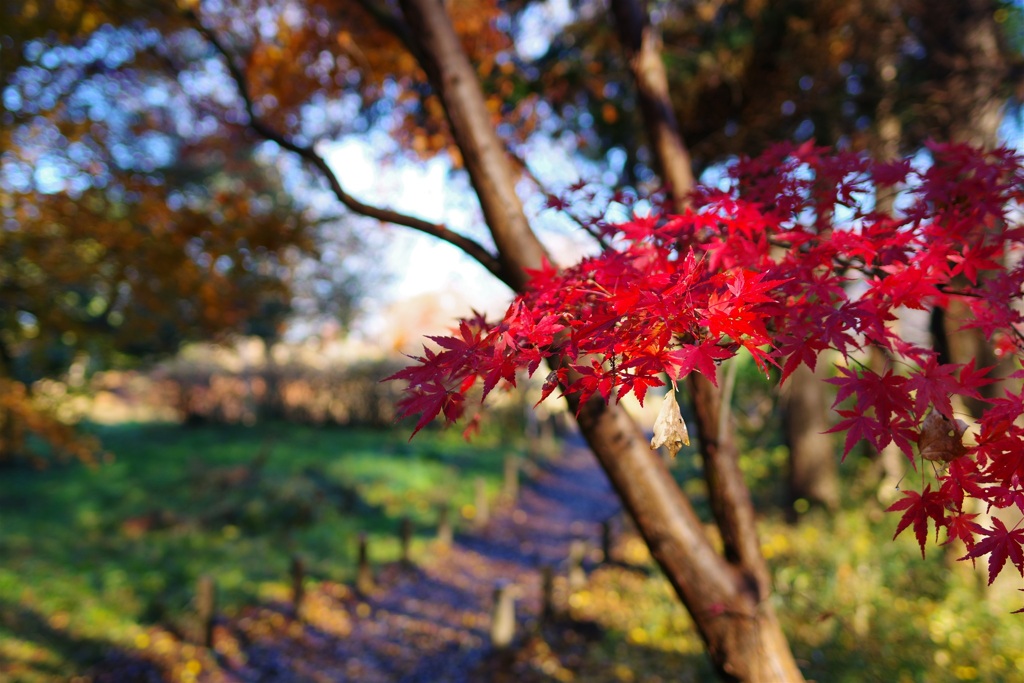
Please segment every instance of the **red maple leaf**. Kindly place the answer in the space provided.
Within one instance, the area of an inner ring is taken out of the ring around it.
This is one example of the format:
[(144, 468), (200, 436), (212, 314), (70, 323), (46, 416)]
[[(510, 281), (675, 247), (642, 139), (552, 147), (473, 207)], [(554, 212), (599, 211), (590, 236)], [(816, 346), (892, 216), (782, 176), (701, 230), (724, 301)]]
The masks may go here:
[(888, 442), (876, 418), (861, 411), (851, 410), (836, 410), (842, 419), (825, 433), (845, 432), (846, 434), (842, 459), (844, 460), (856, 444), (861, 440), (865, 440), (876, 450), (880, 451)]
[(449, 423), (456, 421), (462, 414), (464, 407), (464, 396), (460, 393), (448, 390), (439, 382), (434, 381), (420, 384), (408, 391), (407, 396), (399, 402), (400, 413), (402, 417), (419, 413), (420, 417), (412, 433), (411, 438), (441, 413)]
[(912, 373), (906, 382), (906, 390), (915, 392), (914, 405), (914, 412), (919, 416), (923, 416), (930, 403), (942, 415), (950, 421), (954, 420), (950, 395), (956, 393), (961, 393), (961, 387), (954, 374), (961, 366), (937, 363), (936, 355), (931, 355), (919, 371)]
[(947, 538), (943, 545), (950, 543), (957, 539), (961, 540), (966, 546), (969, 552), (975, 547), (975, 529), (978, 525), (971, 521), (980, 515), (973, 513), (961, 513), (959, 514), (953, 514), (948, 517), (946, 525), (947, 533)]
[(880, 375), (869, 369), (864, 369), (859, 373), (842, 365), (838, 369), (842, 376), (825, 380), (839, 387), (834, 405), (838, 405), (846, 398), (852, 395), (856, 398), (856, 410), (863, 411), (873, 408), (877, 419), (882, 428), (887, 428), (893, 417), (909, 417), (911, 413), (911, 404), (906, 377), (894, 374), (891, 369)]
[(962, 367), (959, 377), (959, 386), (956, 392), (961, 395), (979, 400), (984, 400), (978, 390), (983, 386), (993, 383), (995, 380), (989, 376), (992, 369), (991, 367), (978, 368), (976, 364), (976, 359), (972, 359)]
[(949, 260), (957, 264), (952, 270), (950, 275), (955, 276), (962, 273), (972, 285), (978, 285), (979, 271), (992, 270), (996, 271), (1001, 270), (1002, 266), (997, 260), (1001, 255), (1001, 245), (993, 244), (984, 245), (976, 244), (966, 244), (960, 251), (952, 253), (948, 256)]
[(876, 182), (881, 185), (890, 187), (905, 181), (907, 176), (911, 170), (911, 159), (904, 159), (896, 162), (876, 164), (873, 169), (873, 176)]
[(712, 341), (705, 341), (699, 344), (690, 344), (666, 354), (667, 365), (665, 369), (672, 379), (679, 380), (686, 376), (695, 369), (717, 386), (717, 364), (723, 360), (730, 358), (734, 353), (725, 348), (719, 346)]
[(1019, 572), (1024, 573), (1024, 529), (1008, 529), (1000, 519), (992, 517), (993, 528), (986, 528), (974, 523), (973, 528), (976, 533), (986, 537), (980, 541), (961, 559), (978, 558), (988, 555), (989, 578), (987, 583), (991, 584), (1001, 571), (1009, 558)]
[(929, 484), (921, 494), (915, 491), (903, 491), (904, 497), (892, 504), (886, 511), (904, 511), (893, 538), (898, 537), (902, 531), (912, 525), (923, 556), (925, 556), (925, 544), (927, 539), (929, 518), (935, 522), (936, 529), (946, 525), (946, 517), (945, 498), (937, 491), (932, 491)]

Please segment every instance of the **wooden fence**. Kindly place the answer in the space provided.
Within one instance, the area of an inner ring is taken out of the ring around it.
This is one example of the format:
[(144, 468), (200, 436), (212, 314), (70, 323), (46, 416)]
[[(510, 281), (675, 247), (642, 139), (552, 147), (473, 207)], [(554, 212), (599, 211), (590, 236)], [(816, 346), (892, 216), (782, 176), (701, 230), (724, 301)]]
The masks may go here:
[[(570, 543), (566, 557), (557, 567), (547, 563), (537, 568), (541, 605), (536, 624), (540, 627), (561, 617), (565, 610), (556, 600), (556, 572), (561, 569), (570, 595), (586, 587), (589, 546), (585, 539), (577, 538)], [(518, 636), (517, 631), (516, 604), (522, 588), (508, 580), (499, 580), (494, 587), (489, 632), (492, 646), (497, 649), (505, 649), (513, 646)], [(217, 590), (215, 577), (204, 575), (197, 580), (194, 605), (196, 622), (193, 639), (195, 644), (211, 649), (215, 647), (215, 628), (217, 621)], [(366, 533), (359, 533), (356, 538), (356, 567), (354, 587), (358, 594), (369, 596), (377, 590), (377, 578), (373, 562), (370, 541)], [(288, 578), (291, 598), (287, 610), (296, 621), (303, 621), (303, 604), (306, 595), (307, 563), (301, 555), (293, 555), (290, 561)], [(519, 495), (519, 480), (523, 459), (510, 454), (505, 461), (504, 480), (501, 492), (502, 502), (513, 506)], [(416, 566), (410, 551), (414, 525), (409, 517), (402, 517), (395, 530), (400, 550), (398, 565), (403, 570), (410, 570)], [(441, 551), (451, 546), (454, 540), (454, 532), (448, 505), (439, 505), (436, 509), (436, 530), (434, 536), (434, 547)], [(485, 533), (490, 520), (490, 502), (482, 478), (476, 481), (475, 515), (472, 523), (477, 533)], [(601, 523), (599, 540), (602, 562), (614, 562), (615, 524), (613, 515)]]

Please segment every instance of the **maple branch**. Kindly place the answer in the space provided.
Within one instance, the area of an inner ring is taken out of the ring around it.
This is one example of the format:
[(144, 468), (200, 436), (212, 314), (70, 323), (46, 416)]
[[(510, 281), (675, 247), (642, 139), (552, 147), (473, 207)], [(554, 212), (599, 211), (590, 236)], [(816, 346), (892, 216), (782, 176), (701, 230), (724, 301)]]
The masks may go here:
[[(967, 298), (983, 299), (985, 297), (977, 292), (968, 291), (952, 288), (944, 283), (938, 283), (936, 287), (941, 293), (953, 296), (959, 296)], [(1009, 326), (1011, 327), (1005, 328), (1018, 340), (1020, 349), (1024, 350), (1024, 333), (1014, 325)]]
[(418, 64), (422, 64), (425, 56), (422, 50), (415, 42), (408, 26), (395, 14), (380, 6), (372, 0), (355, 0), (357, 4), (378, 23), (380, 27), (394, 35), (414, 57)]
[[(393, 13), (380, 6), (372, 0), (356, 0), (357, 4), (378, 23), (380, 27), (394, 35), (413, 56), (421, 67), (426, 63), (426, 54), (413, 38), (409, 26)], [(503, 146), (506, 153), (516, 164), (520, 166), (527, 177), (545, 194), (551, 194), (540, 180), (529, 167), (524, 159), (513, 150), (507, 141), (503, 141)], [(581, 219), (566, 210), (564, 213), (581, 227), (597, 241), (604, 251), (611, 247), (599, 233)], [(421, 94), (421, 100), (426, 98)]]
[(311, 146), (297, 143), (272, 127), (257, 114), (254, 102), (243, 73), (224, 44), (216, 34), (202, 23), (196, 13), (190, 9), (184, 13), (195, 27), (223, 58), (230, 75), (236, 86), (249, 120), (249, 127), (260, 136), (297, 155), (315, 167), (327, 181), (332, 192), (341, 203), (352, 212), (384, 222), (407, 227), (435, 237), (455, 246), (474, 259), (502, 281), (508, 282), (505, 270), (497, 257), (490, 253), (484, 246), (472, 239), (449, 229), (444, 224), (434, 223), (390, 209), (367, 204), (357, 199), (344, 190), (338, 177), (322, 155)]
[[(982, 294), (976, 291), (972, 291), (960, 289), (943, 282), (940, 282), (935, 285), (936, 289), (944, 294), (968, 298), (981, 299), (987, 298)], [(1024, 295), (1024, 290), (1018, 292), (1018, 295)]]
[[(583, 219), (575, 214), (569, 208), (565, 208), (560, 211), (597, 241), (603, 252), (611, 248), (610, 244), (593, 225), (589, 224)], [(510, 158), (521, 167), (524, 173), (537, 187), (543, 193), (549, 196), (553, 196), (553, 194), (532, 170), (528, 165), (525, 159), (519, 155), (506, 142), (505, 149)]]
[[(744, 587), (760, 602), (771, 590), (770, 576), (760, 545), (751, 495), (739, 465), (739, 453), (730, 428), (723, 431), (720, 427), (730, 425), (731, 405), (722, 401), (721, 390), (702, 374), (690, 373), (687, 382), (697, 423), (700, 451), (705, 468), (705, 478), (713, 514), (721, 531), (726, 559), (741, 570)], [(610, 9), (615, 18), (620, 42), (624, 48), (640, 106), (640, 111), (650, 142), (652, 154), (661, 177), (667, 186), (670, 204), (677, 213), (683, 213), (689, 206), (694, 183), (691, 157), (682, 137), (669, 92), (667, 76), (661, 54), (661, 42), (649, 18), (645, 4), (637, 0), (611, 0)], [(793, 668), (792, 680), (802, 680), (791, 661)]]

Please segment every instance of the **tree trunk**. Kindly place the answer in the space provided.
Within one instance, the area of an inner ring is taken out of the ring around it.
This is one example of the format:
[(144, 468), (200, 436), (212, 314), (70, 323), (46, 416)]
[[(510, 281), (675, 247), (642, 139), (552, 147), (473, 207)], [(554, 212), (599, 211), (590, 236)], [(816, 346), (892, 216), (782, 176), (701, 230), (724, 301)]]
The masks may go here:
[(929, 84), (930, 114), (934, 119), (935, 130), (930, 132), (944, 139), (988, 148), (995, 147), (1005, 106), (1007, 92), (1011, 87), (1011, 69), (1006, 56), (1011, 53), (1005, 42), (1004, 31), (996, 20), (999, 4), (993, 0), (961, 0), (948, 3), (931, 3), (921, 14), (921, 37), (929, 54), (934, 80)]
[(839, 489), (838, 460), (833, 437), (825, 432), (829, 427), (826, 411), (828, 404), (823, 377), (802, 364), (790, 377), (782, 389), (780, 397), (785, 435), (789, 451), (789, 463), (787, 497), (787, 512), (793, 520), (797, 501), (804, 500), (811, 504), (822, 506), (829, 510), (835, 510), (839, 503)]
[(594, 399), (581, 408), (578, 419), (582, 432), (632, 517), (652, 554), (692, 617), (704, 641), (713, 664), (724, 680), (770, 683), (803, 681), (767, 596), (766, 575), (760, 577), (745, 570), (740, 564), (726, 560), (715, 550), (694, 511), (657, 452), (652, 451), (635, 422), (621, 408)]
[[(942, 11), (926, 12), (923, 35), (942, 75), (933, 86), (933, 97), (942, 113), (940, 120), (946, 139), (992, 149), (997, 145), (1004, 104), (1000, 91), (1004, 88), (1010, 70), (1005, 58), (1007, 52), (1001, 30), (995, 19), (995, 4), (990, 0), (965, 0), (961, 3), (943, 6)], [(996, 367), (998, 359), (991, 345), (977, 329), (960, 329), (970, 316), (965, 303), (954, 299), (946, 309), (934, 308), (930, 323), (933, 345), (943, 363), (965, 363), (972, 360), (980, 367)], [(968, 398), (963, 401), (975, 419), (984, 409), (985, 403)], [(1003, 392), (996, 384), (982, 387), (981, 394), (989, 399)]]
[[(880, 98), (876, 107), (874, 132), (869, 142), (869, 151), (875, 160), (889, 162), (897, 161), (903, 152), (903, 125), (896, 113), (896, 103), (899, 93), (898, 68), (901, 38), (891, 16), (895, 10), (889, 0), (873, 0), (867, 7), (883, 19), (878, 22), (884, 27), (877, 37), (879, 54), (874, 66), (876, 80), (881, 84)], [(894, 441), (890, 441), (879, 453), (868, 449), (867, 453), (874, 461), (873, 471), (878, 475), (877, 499), (888, 507), (899, 495), (899, 485), (907, 469), (908, 459)], [(893, 214), (897, 192), (892, 188), (881, 192), (875, 187), (875, 206), (877, 211), (883, 214)], [(882, 373), (888, 360), (879, 348), (873, 346), (870, 350), (870, 366), (876, 372)]]
[[(724, 543), (725, 558), (761, 606), (759, 617), (745, 626), (756, 635), (748, 639), (735, 624), (732, 633), (739, 639), (733, 642), (752, 646), (757, 641), (766, 647), (739, 655), (757, 658), (745, 670), (735, 669), (735, 660), (717, 659), (714, 644), (709, 642), (709, 649), (721, 673), (744, 680), (803, 681), (770, 603), (763, 602), (770, 592), (770, 575), (760, 548), (755, 512), (749, 491), (739, 467), (739, 454), (732, 436), (731, 409), (718, 387), (702, 375), (693, 372), (687, 382), (695, 413), (698, 439), (711, 506)], [(682, 138), (669, 95), (667, 76), (660, 50), (660, 41), (641, 0), (612, 0), (611, 7), (636, 87), (642, 116), (659, 172), (667, 182), (669, 194), (676, 210), (681, 213), (687, 209), (693, 184), (691, 160)]]
[(629, 67), (636, 89), (640, 109), (652, 149), (655, 166), (671, 195), (681, 209), (686, 203), (686, 197), (695, 184), (690, 157), (682, 138), (669, 94), (668, 78), (662, 59), (660, 38), (649, 22), (646, 8), (640, 0), (613, 0), (610, 7), (616, 23), (619, 39), (625, 49)]
[[(768, 586), (767, 574), (752, 527), (752, 504), (737, 467), (725, 467), (720, 489), (729, 493), (739, 504), (732, 510), (728, 502), (719, 506), (728, 519), (743, 519), (741, 534), (722, 529), (739, 558), (760, 560), (748, 565), (731, 562), (715, 552), (697, 516), (657, 454), (651, 450), (637, 425), (621, 408), (592, 401), (578, 409), (580, 428), (660, 565), (696, 623), (717, 670), (728, 680), (773, 682), (802, 680), (769, 602), (765, 600)], [(508, 285), (520, 291), (526, 282), (525, 269), (540, 267), (545, 251), (526, 220), (514, 188), (512, 168), (494, 129), (473, 69), (439, 0), (400, 0), (401, 9), (410, 28), (409, 37), (434, 90), (442, 102), (497, 247)], [(704, 391), (696, 401), (705, 414), (717, 416), (718, 404)], [(682, 173), (672, 185), (674, 193), (688, 191), (693, 179)], [(676, 132), (662, 138), (681, 149), (681, 140)], [(662, 69), (659, 59), (644, 68)], [(663, 130), (672, 133), (674, 122)]]
[[(923, 37), (937, 73), (930, 95), (935, 107), (939, 132), (943, 138), (990, 149), (997, 146), (1011, 72), (1003, 30), (995, 20), (997, 4), (991, 0), (964, 0), (924, 14)], [(989, 377), (998, 381), (980, 388), (983, 398), (994, 398), (1020, 386), (1008, 386), (1006, 378), (1012, 371), (1011, 363), (999, 360), (992, 345), (979, 329), (961, 329), (972, 318), (966, 302), (953, 298), (946, 308), (937, 307), (932, 310), (929, 326), (934, 348), (942, 363), (975, 363), (978, 368), (991, 367)], [(1020, 584), (1002, 575), (982, 593), (994, 605), (1004, 605), (1015, 596)], [(953, 396), (954, 409), (969, 421), (979, 418), (987, 407), (987, 402), (965, 397)], [(1010, 526), (1019, 516), (977, 504), (970, 511), (980, 515), (973, 521), (984, 526), (991, 526), (993, 516)], [(978, 562), (974, 569), (979, 588), (986, 584), (987, 568)], [(948, 545), (947, 560), (952, 564), (962, 553), (960, 543)]]

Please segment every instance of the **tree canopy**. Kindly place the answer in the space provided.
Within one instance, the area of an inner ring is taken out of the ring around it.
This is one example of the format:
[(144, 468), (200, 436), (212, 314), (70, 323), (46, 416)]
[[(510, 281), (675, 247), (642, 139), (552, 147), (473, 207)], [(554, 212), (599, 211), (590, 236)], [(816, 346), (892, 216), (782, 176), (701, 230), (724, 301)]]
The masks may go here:
[[(551, 362), (552, 382), (566, 392), (584, 435), (698, 627), (721, 674), (739, 680), (800, 679), (771, 607), (771, 582), (713, 368), (742, 347), (764, 367), (814, 366), (817, 353), (831, 347), (847, 361), (837, 378), (842, 429), (879, 447), (892, 439), (909, 455), (951, 463), (944, 475), (895, 504), (919, 538), (933, 526), (976, 540), (971, 554), (1019, 564), (1020, 532), (995, 525), (975, 527), (960, 504), (964, 495), (1004, 508), (1016, 504), (1016, 469), (996, 431), (1017, 438), (1005, 420), (1020, 398), (994, 399), (976, 445), (967, 445), (943, 397), (957, 392), (971, 398), (985, 381), (978, 366), (941, 360), (887, 328), (894, 307), (962, 303), (974, 323), (1003, 350), (1015, 353), (1013, 300), (1022, 282), (1015, 266), (994, 265), (1020, 236), (1004, 230), (1006, 202), (1019, 201), (1019, 161), (1012, 155), (933, 145), (931, 171), (896, 159), (920, 151), (927, 136), (992, 146), (1001, 113), (1021, 82), (1020, 55), (1009, 40), (1020, 9), (1000, 2), (698, 2), (685, 5), (620, 0), (572, 5), (525, 2), (183, 0), (177, 3), (30, 3), (5, 8), (1, 188), (9, 239), (25, 241), (25, 281), (63, 297), (71, 283), (84, 289), (57, 307), (10, 299), (0, 329), (21, 358), (46, 334), (71, 346), (87, 324), (134, 331), (123, 344), (164, 339), (160, 322), (174, 319), (181, 335), (236, 325), (261, 301), (277, 296), (289, 249), (311, 244), (310, 219), (295, 200), (300, 186), (317, 186), (352, 214), (410, 228), (456, 247), (521, 295), (500, 324), (473, 318), (401, 376), (414, 382), (407, 409), (454, 418), (462, 411), (467, 386), (480, 377), (488, 390), (519, 367)], [(327, 157), (328, 144), (373, 131), (391, 138), (383, 155), (413, 159), (444, 155), (468, 178), (481, 207), (478, 225), (448, 225), (355, 197)], [(722, 547), (713, 544), (690, 502), (614, 398), (627, 391), (642, 397), (663, 371), (691, 392), (707, 489)], [(535, 229), (539, 205), (562, 208), (591, 239), (599, 255), (561, 270)], [(589, 193), (586, 178), (560, 194), (545, 187), (544, 160), (568, 155), (607, 187)], [(769, 150), (769, 157), (737, 164), (734, 184), (694, 194), (693, 178), (725, 158)], [(587, 215), (600, 198), (630, 208), (661, 190), (666, 203), (613, 224)], [(69, 281), (49, 279), (64, 265), (43, 235), (83, 241)], [(814, 137), (841, 148), (836, 157), (807, 145), (777, 150), (769, 142)], [(846, 272), (862, 271), (869, 292), (857, 299), (842, 289)], [(886, 368), (861, 367), (855, 349), (882, 348)], [(115, 240), (74, 233), (83, 211)], [(910, 204), (875, 191), (906, 188)], [(282, 170), (300, 160), (307, 175)]]
[[(1023, 353), (1021, 301), (1024, 296), (1024, 233), (1015, 214), (1024, 199), (1024, 160), (1004, 150), (987, 154), (968, 147), (931, 145), (933, 159), (925, 170), (913, 168), (909, 161), (876, 164), (859, 154), (836, 154), (806, 144), (798, 148), (783, 146), (734, 166), (731, 189), (698, 188), (692, 208), (681, 214), (657, 210), (624, 223), (602, 223), (597, 227), (615, 246), (562, 271), (550, 267), (534, 272), (528, 291), (516, 299), (501, 320), (490, 322), (478, 316), (461, 322), (458, 336), (432, 337), (439, 350), (426, 349), (415, 365), (393, 376), (410, 382), (403, 410), (420, 416), (416, 431), (440, 414), (451, 423), (466, 410), (466, 393), (481, 380), (485, 397), (498, 384), (516, 383), (519, 369), (534, 374), (545, 360), (552, 364), (541, 401), (559, 387), (582, 405), (596, 395), (608, 403), (632, 393), (642, 404), (650, 388), (678, 384), (695, 372), (717, 385), (718, 365), (744, 350), (765, 374), (777, 367), (782, 383), (803, 363), (813, 369), (825, 351), (837, 355), (835, 406), (840, 419), (830, 431), (845, 433), (844, 458), (861, 439), (879, 451), (893, 442), (917, 468), (917, 458), (942, 464), (934, 490), (907, 491), (891, 509), (904, 512), (896, 535), (912, 524), (923, 554), (930, 523), (966, 544), (969, 558), (988, 557), (991, 582), (1010, 558), (1024, 575), (1024, 536), (994, 519), (992, 528), (978, 525), (964, 499), (975, 498), (990, 508), (1024, 508), (1020, 457), (1024, 433), (1013, 424), (1024, 411), (1022, 394), (1008, 393), (992, 400), (965, 443), (966, 424), (953, 412), (952, 396), (980, 399), (991, 368), (943, 362), (932, 346), (913, 341), (891, 326), (901, 308), (927, 310), (959, 299), (971, 310), (962, 327), (979, 329), (1018, 370)], [(866, 198), (904, 188), (898, 213), (880, 213)], [(871, 369), (863, 352), (870, 347), (879, 348), (888, 360), (883, 371)], [(676, 436), (655, 424), (655, 441), (687, 441), (684, 425)], [(866, 291), (851, 291), (850, 283), (863, 277)]]
[[(227, 81), (207, 43), (175, 4), (82, 3), (6, 5), (1, 56), (3, 110), (0, 121), (0, 210), (5, 228), (0, 237), (0, 373), (6, 380), (25, 383), (64, 372), (76, 357), (88, 358), (89, 368), (174, 351), (183, 341), (214, 338), (239, 330), (276, 338), (292, 310), (293, 295), (304, 294), (303, 313), (328, 312), (345, 323), (351, 316), (358, 286), (335, 255), (333, 271), (313, 266), (315, 252), (358, 251), (361, 243), (340, 223), (338, 214), (319, 211), (295, 191), (296, 172), (279, 167), (274, 150), (262, 147), (233, 109), (236, 97), (223, 91)], [(24, 445), (12, 432), (2, 448), (10, 456)], [(330, 303), (316, 308), (314, 300), (330, 295)], [(24, 405), (15, 412), (24, 418), (32, 410)], [(2, 421), (15, 430), (10, 412)]]

